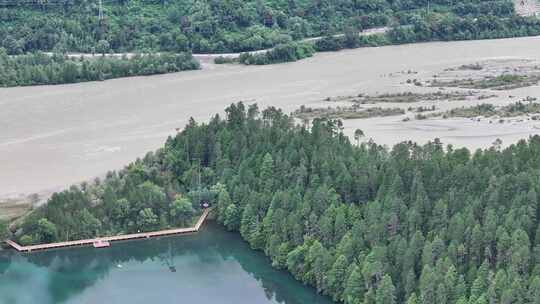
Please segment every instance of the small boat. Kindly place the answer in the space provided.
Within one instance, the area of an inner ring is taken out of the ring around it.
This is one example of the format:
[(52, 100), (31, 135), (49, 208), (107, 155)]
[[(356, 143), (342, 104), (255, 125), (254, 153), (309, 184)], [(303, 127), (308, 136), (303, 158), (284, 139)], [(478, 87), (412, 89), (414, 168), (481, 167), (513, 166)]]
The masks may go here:
[(123, 266), (121, 264), (117, 264), (117, 268), (122, 268)]
[(110, 247), (110, 243), (107, 241), (102, 241), (100, 240), (93, 243), (93, 245), (94, 248), (103, 248)]

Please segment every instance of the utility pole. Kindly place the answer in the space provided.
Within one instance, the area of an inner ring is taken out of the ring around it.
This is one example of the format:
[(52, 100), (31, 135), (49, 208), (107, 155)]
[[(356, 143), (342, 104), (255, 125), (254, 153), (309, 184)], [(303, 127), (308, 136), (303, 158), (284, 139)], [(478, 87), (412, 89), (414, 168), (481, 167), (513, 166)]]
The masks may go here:
[(103, 11), (102, 0), (99, 0), (99, 17), (98, 17), (100, 21), (103, 19)]

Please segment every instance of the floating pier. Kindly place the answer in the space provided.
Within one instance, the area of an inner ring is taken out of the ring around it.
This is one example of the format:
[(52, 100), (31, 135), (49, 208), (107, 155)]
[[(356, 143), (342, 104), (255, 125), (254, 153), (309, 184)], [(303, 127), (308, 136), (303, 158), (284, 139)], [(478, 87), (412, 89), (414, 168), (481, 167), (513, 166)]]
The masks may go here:
[(99, 240), (99, 241), (93, 243), (93, 247), (96, 248), (103, 248), (110, 247), (110, 242), (106, 241)]
[(26, 246), (22, 246), (11, 240), (6, 241), (7, 244), (19, 252), (29, 252), (43, 250), (54, 249), (78, 246), (88, 246), (92, 245), (96, 248), (100, 248), (109, 247), (111, 242), (150, 238), (155, 237), (194, 233), (198, 232), (205, 221), (211, 209), (205, 209), (202, 214), (193, 227), (173, 229), (142, 233), (130, 234), (107, 237), (103, 237), (92, 239), (88, 239), (72, 241), (44, 244)]

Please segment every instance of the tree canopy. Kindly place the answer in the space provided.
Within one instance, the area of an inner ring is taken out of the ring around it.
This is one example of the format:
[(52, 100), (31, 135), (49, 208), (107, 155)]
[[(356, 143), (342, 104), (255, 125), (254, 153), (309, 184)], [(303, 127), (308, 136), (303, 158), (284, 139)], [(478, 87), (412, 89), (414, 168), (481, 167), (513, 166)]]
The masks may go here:
[[(538, 34), (538, 22), (525, 22), (526, 18), (516, 17), (512, 0), (476, 0), (472, 1), (422, 0), (397, 1), (391, 0), (233, 0), (220, 1), (202, 0), (104, 0), (103, 19), (99, 19), (99, 8), (96, 1), (76, 0), (50, 0), (16, 4), (0, 9), (0, 46), (6, 48), (9, 54), (18, 54), (39, 50), (44, 51), (100, 53), (112, 50), (117, 52), (138, 51), (154, 51), (211, 53), (242, 52), (271, 47), (307, 37), (321, 36), (338, 33), (354, 33), (362, 29), (399, 24), (404, 25), (414, 25), (414, 30), (408, 29), (394, 33), (393, 41), (406, 42), (412, 39), (411, 31), (417, 32), (415, 40), (442, 39), (473, 39), (469, 37), (518, 36)], [(354, 42), (348, 39), (349, 48)]]
[(35, 53), (11, 57), (0, 47), (0, 87), (72, 83), (91, 81), (98, 81), (115, 78), (142, 75), (149, 75), (198, 69), (200, 63), (187, 53), (177, 54), (160, 54), (136, 55), (130, 58), (125, 56), (118, 58), (112, 57), (82, 58), (70, 58), (61, 54), (50, 55), (42, 53)]

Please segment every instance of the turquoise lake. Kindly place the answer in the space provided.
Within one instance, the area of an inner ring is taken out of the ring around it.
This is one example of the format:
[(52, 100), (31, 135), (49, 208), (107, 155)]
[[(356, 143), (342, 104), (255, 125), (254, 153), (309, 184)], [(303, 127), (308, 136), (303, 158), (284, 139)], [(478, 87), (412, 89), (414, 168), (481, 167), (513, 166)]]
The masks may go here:
[(0, 251), (0, 304), (102, 303), (159, 304), (163, 303), (232, 304), (258, 304), (275, 303), (298, 304), (334, 304), (329, 298), (318, 295), (314, 289), (298, 282), (286, 272), (273, 269), (269, 261), (262, 253), (253, 251), (237, 234), (228, 232), (214, 222), (208, 222), (198, 234), (119, 243), (114, 243), (108, 249), (76, 248), (26, 254), (20, 254), (13, 251)]

